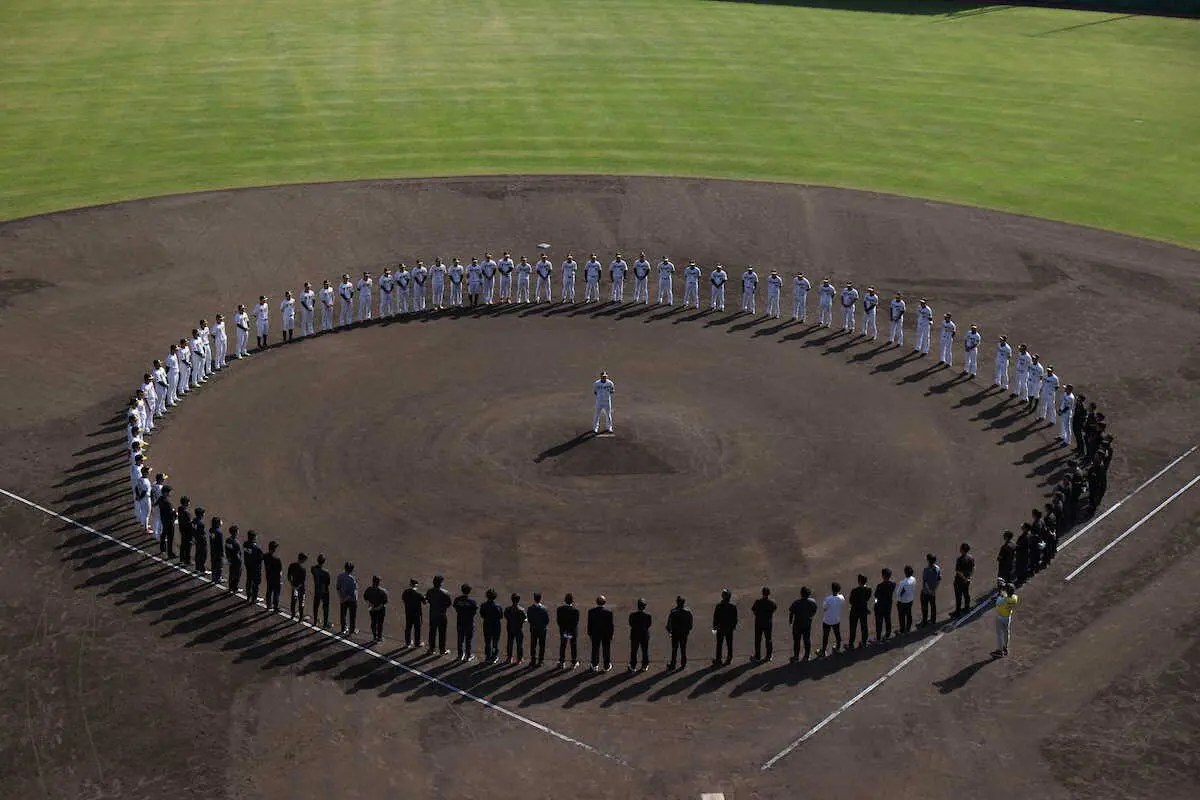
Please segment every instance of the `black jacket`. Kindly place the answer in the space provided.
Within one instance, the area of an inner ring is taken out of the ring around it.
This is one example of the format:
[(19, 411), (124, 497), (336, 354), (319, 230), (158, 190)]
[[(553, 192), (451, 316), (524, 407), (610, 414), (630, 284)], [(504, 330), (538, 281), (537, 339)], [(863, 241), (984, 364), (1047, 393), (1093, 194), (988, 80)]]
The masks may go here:
[(544, 630), (548, 628), (550, 621), (549, 613), (545, 606), (539, 603), (535, 603), (528, 608), (527, 613), (527, 617), (530, 630)]
[(770, 626), (777, 609), (777, 605), (774, 601), (764, 597), (756, 600), (752, 606), (752, 613), (755, 619), (756, 624)]
[(504, 608), (495, 600), (486, 600), (479, 608), (479, 615), (483, 621), (483, 626), (485, 630), (499, 630), (504, 616)]
[(587, 632), (589, 637), (601, 639), (610, 639), (614, 632), (614, 623), (613, 612), (605, 606), (598, 605), (589, 610), (587, 620)]
[(969, 554), (960, 554), (957, 558), (955, 564), (956, 577), (964, 579), (968, 581), (972, 578), (975, 566), (975, 558)]
[(310, 570), (313, 580), (313, 586), (314, 596), (319, 597), (328, 597), (330, 592), (331, 575), (328, 570), (321, 566), (314, 565)]
[(789, 618), (794, 628), (802, 628), (810, 625), (818, 610), (818, 604), (814, 597), (797, 599), (793, 602), (789, 610)]
[(641, 610), (633, 611), (629, 616), (629, 624), (631, 636), (640, 639), (648, 636), (652, 623), (652, 617), (648, 612)]
[(473, 627), (474, 623), (474, 618), (478, 610), (478, 603), (468, 595), (461, 595), (452, 602), (457, 615), (457, 624), (460, 628), (467, 627)]
[(713, 615), (713, 629), (720, 631), (731, 631), (737, 628), (738, 620), (738, 613), (736, 605), (731, 601), (722, 600), (715, 605)]
[(508, 631), (514, 633), (520, 631), (523, 627), (525, 622), (528, 617), (526, 610), (518, 604), (514, 604), (504, 608), (504, 618), (506, 622)]
[(176, 514), (181, 540), (185, 542), (190, 542), (193, 537), (193, 517), (190, 509), (183, 506), (179, 506)]
[(687, 636), (693, 628), (694, 622), (693, 614), (690, 608), (677, 606), (670, 611), (668, 615), (666, 627), (668, 632), (672, 637), (679, 636)]
[(432, 587), (426, 593), (426, 600), (429, 606), (431, 618), (438, 618), (445, 617), (453, 602), (449, 592), (443, 587)]
[(257, 543), (251, 542), (244, 545), (243, 550), (243, 560), (247, 574), (252, 577), (261, 577), (263, 562), (263, 554)]
[(866, 612), (870, 607), (872, 595), (872, 591), (867, 585), (862, 585), (856, 587), (850, 591), (848, 600), (851, 609), (860, 612)]
[(305, 587), (307, 574), (303, 566), (298, 562), (294, 562), (288, 566), (287, 574), (289, 585), (302, 590)]
[(408, 616), (416, 616), (421, 614), (422, 606), (428, 601), (420, 592), (414, 588), (410, 587), (402, 593), (402, 603)]
[(239, 540), (233, 537), (226, 539), (224, 546), (226, 559), (229, 563), (231, 570), (235, 569), (240, 571), (242, 564), (242, 546)]
[(362, 597), (371, 610), (380, 610), (385, 608), (388, 602), (389, 598), (387, 591), (382, 587), (372, 585), (363, 591)]
[(577, 635), (580, 618), (580, 612), (577, 606), (564, 604), (558, 607), (556, 611), (556, 616), (557, 624), (562, 634), (566, 634)]
[(269, 552), (263, 555), (263, 563), (266, 580), (269, 585), (278, 585), (281, 583), (283, 567), (281, 559), (276, 555)]

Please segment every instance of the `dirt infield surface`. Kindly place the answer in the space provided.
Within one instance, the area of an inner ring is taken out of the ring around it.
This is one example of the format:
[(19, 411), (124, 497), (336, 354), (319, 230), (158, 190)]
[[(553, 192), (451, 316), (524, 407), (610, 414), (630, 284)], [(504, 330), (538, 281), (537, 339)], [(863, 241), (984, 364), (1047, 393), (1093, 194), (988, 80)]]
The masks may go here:
[[(800, 186), (638, 178), (538, 177), (376, 182), (271, 188), (164, 198), (22, 220), (0, 226), (0, 338), (4, 343), (2, 489), (135, 545), (119, 412), (137, 377), (199, 318), (312, 282), (405, 261), (553, 246), (552, 256), (624, 253), (730, 265), (874, 284), (886, 300), (897, 289), (982, 328), (985, 345), (976, 382), (899, 350), (803, 325), (736, 314), (611, 305), (495, 308), (395, 320), (273, 348), (236, 364), (186, 400), (151, 438), (151, 463), (212, 514), (281, 541), (286, 562), (299, 548), (357, 562), (360, 580), (379, 573), (393, 594), (388, 637), (369, 652), (239, 604), (186, 576), (16, 501), (0, 498), (4, 611), (0, 766), (14, 797), (453, 797), (782, 798), (903, 792), (918, 796), (1185, 797), (1199, 778), (1200, 699), (1197, 492), (1183, 494), (1069, 583), (1064, 577), (1198, 474), (1200, 453), (1188, 457), (1091, 529), (1023, 591), (1012, 659), (993, 662), (990, 614), (941, 636), (933, 629), (853, 654), (792, 666), (785, 619), (777, 621), (776, 661), (753, 665), (748, 605), (766, 584), (785, 608), (804, 583), (818, 591), (937, 553), (948, 568), (959, 540), (971, 541), (986, 578), (1002, 528), (1019, 525), (1066, 461), (1046, 430), (989, 387), (996, 336), (1027, 342), (1107, 412), (1118, 446), (1108, 494), (1115, 503), (1198, 441), (1194, 391), (1200, 378), (1200, 254), (1098, 231), (922, 201)], [(606, 674), (465, 665), (400, 650), (400, 590), (437, 572), (499, 593), (544, 591), (549, 605), (574, 590), (585, 610), (604, 592), (617, 612), (616, 670)], [(687, 672), (664, 672), (665, 614), (677, 592), (686, 594), (698, 618)], [(732, 666), (712, 668), (708, 615), (725, 586), (743, 609)], [(650, 672), (627, 675), (624, 617), (642, 595), (655, 618)], [(616, 438), (581, 436), (591, 423), (590, 384), (602, 367), (616, 379)], [(782, 759), (774, 756), (900, 664), (891, 677)]]

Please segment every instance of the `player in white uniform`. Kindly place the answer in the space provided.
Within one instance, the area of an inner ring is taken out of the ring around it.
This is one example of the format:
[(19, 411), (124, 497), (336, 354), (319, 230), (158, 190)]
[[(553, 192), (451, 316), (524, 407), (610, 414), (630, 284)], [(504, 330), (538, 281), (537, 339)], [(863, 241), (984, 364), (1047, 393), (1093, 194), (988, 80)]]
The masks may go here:
[(624, 303), (624, 280), (625, 276), (628, 271), (628, 266), (620, 253), (616, 253), (614, 259), (610, 264), (610, 276), (612, 283), (611, 302), (618, 303)]
[(269, 310), (268, 299), (265, 295), (259, 297), (259, 302), (255, 309), (254, 314), (256, 321), (256, 325), (258, 341), (258, 346), (260, 349), (268, 347), (269, 343), (268, 339), (269, 333)]
[(317, 298), (310, 282), (305, 281), (299, 297), (300, 305), (300, 322), (301, 336), (309, 336), (314, 335)]
[(1030, 363), (1027, 372), (1027, 404), (1030, 411), (1035, 410), (1037, 405), (1040, 401), (1041, 397), (1043, 379), (1045, 374), (1045, 368), (1041, 363), (1039, 354), (1032, 354)]
[(397, 313), (408, 314), (411, 309), (410, 301), (412, 286), (412, 277), (410, 272), (404, 263), (400, 261), (393, 275), (395, 280), (396, 292), (396, 307)]
[(167, 371), (161, 360), (155, 358), (154, 366), (152, 374), (154, 383), (156, 403), (155, 404), (154, 415), (160, 418), (165, 415), (166, 407), (170, 386)]
[(934, 315), (934, 311), (927, 303), (926, 299), (922, 298), (919, 302), (917, 313), (916, 332), (917, 338), (915, 352), (919, 352), (923, 356), (929, 354), (931, 341), (932, 322)]
[(602, 272), (602, 266), (593, 252), (589, 258), (585, 265), (584, 271), (585, 281), (585, 298), (584, 302), (599, 302), (599, 283)]
[[(200, 337), (199, 329), (193, 329), (191, 338), (188, 344), (190, 357), (191, 375), (191, 386), (195, 388), (206, 381), (203, 370), (204, 348), (203, 343)], [(143, 430), (146, 431), (146, 426), (143, 425)]]
[(419, 259), (411, 272), (412, 281), (410, 290), (412, 293), (412, 307), (414, 312), (424, 312), (427, 307), (427, 297), (425, 287), (429, 278), (429, 270), (420, 259)]
[(963, 374), (968, 375), (972, 378), (977, 377), (978, 359), (979, 346), (981, 342), (982, 338), (976, 325), (970, 325), (968, 333), (964, 336), (964, 367)]
[(528, 262), (526, 256), (521, 256), (519, 262), (515, 267), (516, 277), (516, 302), (521, 303), (530, 303), (530, 279), (534, 268)]
[(215, 351), (214, 363), (216, 371), (224, 368), (227, 364), (228, 339), (226, 325), (223, 315), (219, 313), (215, 315), (215, 321), (213, 327), (213, 336)]
[(831, 326), (833, 317), (833, 301), (837, 291), (832, 285), (829, 279), (825, 278), (818, 290), (818, 308), (819, 312), (818, 325), (823, 326), (827, 328)]
[(353, 308), (354, 286), (348, 274), (343, 274), (341, 283), (339, 286), (339, 294), (341, 299), (339, 321), (339, 325), (343, 327), (351, 325), (353, 321)]
[(807, 318), (807, 304), (809, 291), (811, 290), (811, 283), (803, 273), (796, 273), (793, 279), (793, 309), (792, 320), (805, 323)]
[(699, 282), (702, 276), (702, 271), (693, 261), (689, 261), (689, 265), (685, 268), (684, 273), (685, 285), (683, 299), (683, 307), (686, 308), (690, 305), (696, 309), (700, 309), (699, 289)]
[(463, 307), (463, 284), (465, 280), (465, 269), (458, 258), (453, 258), (450, 266), (447, 271), (447, 276), (450, 288), (449, 295), (450, 296), (449, 303), (450, 307)]
[(435, 257), (434, 263), (429, 269), (431, 292), (430, 305), (434, 311), (445, 310), (445, 287), (447, 268), (440, 257)]
[(889, 305), (889, 333), (887, 341), (897, 347), (903, 345), (904, 337), (903, 321), (906, 311), (906, 304), (901, 293), (897, 291)]
[(150, 496), (152, 490), (150, 478), (150, 471), (148, 467), (141, 467), (139, 477), (134, 486), (134, 515), (143, 531), (148, 535), (154, 535), (150, 523), (151, 500)]
[(1039, 409), (1037, 413), (1037, 419), (1046, 420), (1053, 426), (1057, 420), (1058, 398), (1058, 391), (1060, 384), (1060, 379), (1055, 373), (1053, 366), (1047, 366), (1042, 383)]
[(776, 270), (771, 270), (766, 281), (767, 285), (767, 290), (766, 295), (767, 299), (766, 310), (766, 315), (775, 319), (779, 319), (781, 314), (780, 306), (781, 304), (781, 295), (783, 280)]
[(328, 280), (324, 280), (322, 289), (319, 293), (319, 300), (321, 304), (321, 331), (329, 331), (333, 329), (333, 323), (335, 304), (335, 291)]
[(662, 305), (665, 296), (667, 305), (673, 305), (673, 277), (675, 270), (674, 265), (665, 255), (658, 266), (658, 288), (657, 305)]
[(994, 386), (1000, 387), (1004, 390), (1009, 390), (1009, 363), (1013, 356), (1013, 352), (1012, 348), (1009, 344), (1005, 335), (1001, 335), (997, 346), (995, 358)]
[(1061, 446), (1067, 446), (1070, 442), (1072, 434), (1072, 423), (1077, 401), (1072, 384), (1065, 384), (1064, 391), (1059, 407), (1059, 413), (1060, 429), (1058, 437), (1061, 442)]
[(710, 275), (711, 291), (710, 306), (710, 310), (725, 311), (725, 289), (728, 279), (728, 275), (721, 264), (717, 264)]
[(191, 353), (189, 341), (185, 338), (181, 338), (177, 345), (177, 355), (179, 360), (180, 370), (180, 375), (178, 385), (178, 396), (182, 397), (190, 391), (191, 361)]
[(562, 283), (561, 301), (564, 303), (572, 303), (576, 302), (576, 275), (578, 266), (572, 254), (568, 253), (566, 259), (561, 263)]
[(293, 297), (291, 291), (285, 291), (284, 299), (281, 301), (280, 308), (281, 317), (282, 337), (282, 342), (288, 342), (294, 340), (294, 335), (296, 308), (296, 301)]
[(859, 291), (849, 282), (845, 284), (840, 297), (842, 309), (842, 331), (847, 332), (854, 333), (856, 329), (855, 311), (859, 297)]
[(635, 280), (633, 298), (633, 303), (642, 302), (649, 305), (648, 277), (651, 271), (651, 265), (646, 257), (644, 252), (640, 252), (637, 260), (635, 260), (633, 267), (633, 274)]
[(500, 275), (499, 284), (499, 301), (506, 303), (512, 303), (512, 276), (515, 269), (515, 263), (508, 252), (503, 252), (501, 258), (498, 262), (497, 269)]
[(169, 351), (166, 361), (166, 370), (168, 385), (166, 401), (167, 407), (173, 407), (178, 403), (179, 391), (180, 369), (178, 351), (178, 345), (172, 344), (169, 349)]
[(248, 352), (249, 316), (246, 311), (244, 304), (239, 304), (234, 317), (235, 333), (236, 337), (235, 346), (235, 357), (240, 359), (246, 356)]
[(213, 373), (212, 362), (212, 345), (211, 330), (206, 320), (201, 318), (199, 328), (201, 343), (203, 348), (202, 371), (202, 376), (205, 380)]
[(1020, 343), (1015, 358), (1015, 391), (1010, 391), (1010, 397), (1017, 397), (1019, 401), (1025, 402), (1028, 397), (1028, 372), (1033, 360), (1026, 344)]
[(356, 287), (359, 301), (358, 318), (359, 322), (366, 322), (372, 318), (372, 307), (374, 282), (369, 272), (364, 271), (361, 278), (357, 281)]
[(953, 321), (951, 313), (945, 313), (943, 318), (940, 341), (940, 363), (950, 366), (953, 364), (953, 349), (954, 339), (956, 338), (957, 326)]
[(593, 387), (595, 399), (595, 412), (593, 424), (593, 433), (599, 433), (602, 415), (606, 418), (606, 433), (613, 433), (612, 399), (615, 392), (615, 385), (609, 378), (607, 372), (602, 372), (598, 380), (594, 382)]
[(756, 314), (756, 293), (759, 280), (752, 266), (748, 266), (742, 277), (742, 293), (741, 312), (748, 312), (752, 314)]
[(137, 393), (141, 406), (143, 422), (147, 435), (153, 431), (154, 427), (155, 408), (157, 403), (153, 373), (144, 373), (143, 381)]
[(863, 298), (864, 324), (862, 335), (873, 341), (877, 339), (878, 332), (877, 325), (877, 314), (879, 302), (879, 298), (874, 288), (869, 285)]
[(379, 312), (379, 318), (385, 318), (391, 316), (394, 312), (395, 286), (395, 280), (390, 268), (385, 267), (378, 282), (380, 291)]
[(470, 305), (475, 308), (480, 304), (483, 287), (483, 269), (477, 257), (472, 257), (471, 261), (467, 268), (467, 291)]
[(488, 305), (493, 305), (495, 289), (495, 278), (497, 271), (497, 263), (492, 254), (487, 252), (481, 265), (483, 281), (483, 302)]
[(552, 302), (552, 295), (551, 278), (553, 270), (553, 264), (544, 253), (535, 265), (536, 278), (535, 293), (535, 302), (544, 302), (548, 303)]

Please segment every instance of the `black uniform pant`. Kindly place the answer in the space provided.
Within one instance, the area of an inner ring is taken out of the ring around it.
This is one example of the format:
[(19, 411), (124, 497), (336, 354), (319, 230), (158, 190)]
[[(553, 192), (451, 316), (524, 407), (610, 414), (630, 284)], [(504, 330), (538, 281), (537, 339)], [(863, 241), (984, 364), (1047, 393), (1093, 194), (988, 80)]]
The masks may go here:
[(352, 600), (340, 603), (340, 620), (342, 632), (353, 633), (356, 628), (357, 606), (357, 601)]
[(671, 635), (671, 656), (669, 665), (673, 668), (677, 661), (677, 656), (681, 667), (686, 666), (687, 662), (687, 653), (688, 633)]
[(913, 625), (913, 621), (912, 608), (913, 604), (910, 600), (909, 602), (898, 602), (897, 607), (898, 629), (901, 634), (910, 632)]
[(428, 649), (432, 652), (442, 652), (447, 651), (446, 640), (447, 636), (448, 620), (447, 616), (443, 615), (431, 615), (429, 623)]
[(841, 623), (831, 624), (823, 623), (822, 643), (821, 652), (826, 652), (829, 638), (831, 631), (834, 635), (836, 646), (840, 648), (842, 643), (841, 630)]
[(405, 646), (415, 645), (420, 646), (421, 640), (422, 614), (419, 609), (414, 613), (406, 611), (405, 621), (404, 640)]
[(760, 623), (756, 623), (754, 629), (754, 658), (759, 661), (762, 657), (762, 646), (765, 641), (765, 647), (766, 657), (769, 661), (773, 655), (773, 627), (770, 623), (764, 624)]
[(577, 636), (572, 632), (564, 632), (560, 634), (560, 640), (559, 663), (566, 663), (566, 654), (569, 644), (571, 659), (571, 663), (578, 663), (578, 643)]
[(483, 627), (484, 649), (484, 658), (489, 661), (498, 659), (500, 644), (501, 628), (498, 623), (493, 626), (486, 623)]
[(326, 592), (317, 592), (314, 594), (313, 617), (313, 625), (318, 624), (318, 619), (321, 620), (320, 624), (324, 627), (329, 628), (330, 606), (330, 596), (327, 590)]
[(265, 601), (266, 606), (275, 611), (279, 610), (281, 590), (281, 581), (275, 581), (268, 579)]
[(232, 594), (237, 592), (241, 582), (241, 563), (230, 562), (229, 568), (228, 585), (228, 591)]
[(509, 629), (507, 633), (506, 652), (506, 658), (510, 660), (514, 657), (514, 648), (516, 660), (522, 660), (524, 657), (524, 629)]
[(203, 574), (207, 565), (207, 548), (206, 543), (203, 547), (196, 543), (195, 550), (194, 565), (195, 570)]
[(633, 669), (636, 665), (639, 653), (640, 652), (641, 657), (641, 663), (643, 667), (648, 666), (649, 661), (648, 654), (649, 635), (647, 631), (638, 633), (631, 633), (631, 640), (629, 666)]
[(955, 599), (955, 614), (963, 613), (969, 610), (971, 606), (970, 585), (970, 581), (956, 575), (953, 584)]
[(291, 593), (290, 613), (292, 617), (298, 616), (303, 617), (304, 613), (305, 592), (305, 588), (302, 584), (301, 586), (293, 586)]
[(377, 641), (383, 638), (384, 621), (386, 616), (386, 607), (378, 607), (369, 610), (370, 625), (372, 638)]
[(793, 648), (793, 658), (799, 658), (802, 645), (803, 647), (805, 660), (809, 658), (811, 651), (811, 628), (812, 624), (810, 619), (809, 623), (793, 624), (792, 630)]
[(929, 624), (935, 622), (937, 614), (936, 592), (932, 592), (921, 589), (920, 596), (921, 615), (922, 617), (921, 624)]
[(885, 637), (885, 635), (890, 637), (892, 633), (892, 621), (891, 617), (892, 607), (892, 603), (877, 603), (874, 610), (876, 635), (876, 641), (882, 641)]
[(178, 558), (181, 563), (189, 566), (192, 562), (192, 549), (193, 539), (190, 533), (181, 533), (179, 554)]
[(257, 603), (261, 581), (261, 573), (255, 572), (248, 572), (246, 576), (246, 589), (247, 601), (250, 603)]
[(718, 629), (716, 633), (716, 650), (714, 660), (718, 662), (722, 661), (722, 652), (725, 651), (725, 663), (731, 662), (733, 655), (733, 636), (734, 630), (730, 628), (728, 629)]
[(856, 634), (861, 631), (861, 641), (865, 644), (868, 639), (868, 612), (866, 608), (851, 608), (849, 615), (849, 643), (852, 648), (856, 640)]
[(611, 636), (601, 636), (599, 637), (591, 637), (591, 663), (594, 668), (601, 664), (601, 657), (603, 666), (607, 668), (612, 664), (611, 654)]
[(214, 583), (220, 582), (223, 570), (223, 553), (218, 550), (210, 550), (210, 562), (211, 578)]
[(160, 552), (171, 558), (175, 557), (174, 547), (175, 529), (175, 524), (163, 522), (159, 543)]
[(473, 624), (464, 624), (460, 622), (456, 629), (458, 658), (464, 659), (472, 655), (473, 647), (473, 640), (475, 629)]
[(546, 646), (547, 634), (546, 628), (530, 628), (530, 661), (540, 665), (544, 660)]

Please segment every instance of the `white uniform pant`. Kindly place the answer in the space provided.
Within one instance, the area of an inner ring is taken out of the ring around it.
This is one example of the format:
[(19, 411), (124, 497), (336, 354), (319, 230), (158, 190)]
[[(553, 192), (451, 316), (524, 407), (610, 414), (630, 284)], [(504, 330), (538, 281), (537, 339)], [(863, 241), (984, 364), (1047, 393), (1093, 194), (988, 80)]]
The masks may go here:
[(842, 310), (842, 329), (853, 332), (856, 328), (855, 311), (855, 306), (851, 305), (847, 306), (843, 305)]
[(562, 300), (565, 302), (575, 302), (576, 296), (575, 287), (576, 289), (576, 283), (574, 275), (568, 275), (564, 274), (562, 281)]
[(379, 308), (379, 316), (383, 317), (393, 315), (393, 294), (395, 289), (388, 291), (381, 289)]
[(822, 301), (819, 305), (819, 315), (818, 324), (831, 325), (833, 317), (832, 312), (832, 301)]
[(994, 385), (998, 386), (1006, 390), (1009, 388), (1009, 378), (1008, 359), (998, 358), (995, 364), (994, 381)]
[(135, 500), (133, 506), (135, 518), (143, 529), (149, 528), (150, 508), (149, 495), (141, 500)]
[(153, 402), (150, 397), (147, 397), (142, 406), (143, 428), (143, 433), (148, 435), (154, 428), (153, 420), (154, 416)]
[(1059, 436), (1065, 443), (1071, 442), (1072, 430), (1073, 409), (1065, 409), (1059, 416), (1060, 429)]
[(269, 320), (262, 320), (257, 322), (257, 335), (265, 339), (269, 334)]
[(300, 311), (301, 327), (301, 336), (308, 336), (314, 334), (314, 311), (306, 308), (302, 306)]
[(212, 353), (210, 343), (205, 343), (202, 349), (203, 350), (201, 362), (202, 368), (202, 377), (206, 378), (211, 375), (213, 370), (212, 365)]
[(940, 342), (940, 360), (948, 365), (953, 365), (953, 337), (943, 333)]
[(517, 286), (516, 290), (517, 294), (516, 302), (520, 303), (526, 303), (530, 302), (530, 279), (528, 275), (517, 275)]
[(593, 425), (593, 430), (598, 432), (600, 428), (602, 414), (605, 418), (606, 424), (606, 430), (610, 432), (613, 430), (612, 407), (611, 400), (604, 400), (596, 403)]
[(611, 300), (613, 302), (620, 303), (624, 302), (624, 277), (614, 278), (612, 285)]
[(322, 331), (327, 331), (333, 329), (333, 314), (334, 310), (332, 306), (328, 306), (322, 305), (321, 314), (321, 327)]
[(395, 304), (397, 313), (408, 313), (410, 309), (409, 301), (410, 297), (410, 288), (397, 288)]
[(657, 304), (662, 305), (665, 296), (667, 305), (673, 305), (673, 281), (669, 278), (659, 278)]
[(1027, 393), (1026, 397), (1031, 400), (1040, 401), (1041, 395), (1041, 380), (1033, 370), (1029, 370), (1026, 381), (1027, 387)]
[(599, 285), (598, 281), (588, 279), (585, 285), (585, 302), (594, 301), (599, 302)]
[(805, 322), (807, 315), (807, 292), (793, 294), (793, 308), (792, 319)]
[(359, 321), (366, 321), (371, 319), (372, 315), (372, 294), (368, 291), (362, 291), (359, 295), (359, 306), (358, 315)]
[(283, 316), (281, 329), (285, 332), (290, 332), (294, 333), (295, 327), (295, 321), (294, 317)]
[(156, 384), (155, 416), (161, 416), (165, 413), (166, 403), (168, 395), (169, 385), (168, 381), (168, 385)]
[(201, 365), (201, 355), (194, 352), (192, 354), (191, 364), (190, 385), (194, 387), (198, 386), (203, 376)]
[(482, 294), (483, 286), (481, 278), (480, 280), (468, 281), (467, 293), (469, 297), (477, 297)]
[(511, 301), (512, 276), (501, 274), (499, 282), (499, 296), (502, 301)]
[(218, 369), (227, 365), (227, 352), (228, 346), (227, 337), (223, 336), (215, 339), (215, 362)]
[(1039, 410), (1037, 416), (1038, 419), (1046, 419), (1052, 424), (1057, 421), (1057, 415), (1056, 392), (1047, 388), (1042, 391)]
[(683, 307), (693, 306), (699, 310), (700, 304), (698, 286), (698, 281), (686, 281), (683, 298)]
[(780, 318), (780, 295), (778, 291), (774, 291), (768, 290), (766, 300), (767, 298), (766, 311), (767, 315), (776, 318)]
[(179, 370), (177, 369), (168, 372), (167, 404), (171, 406), (175, 405), (178, 401), (178, 395), (180, 375)]
[(874, 308), (864, 311), (864, 322), (863, 335), (873, 339), (877, 338), (878, 333), (877, 324), (877, 309)]
[(353, 310), (352, 301), (348, 301), (343, 298), (341, 305), (340, 312), (339, 325), (346, 326), (352, 324), (353, 318)]
[(436, 309), (445, 307), (445, 283), (443, 279), (435, 278), (432, 282), (430, 302), (431, 306)]
[(412, 310), (415, 312), (421, 312), (426, 310), (427, 306), (427, 297), (424, 284), (415, 282), (411, 288), (412, 294)]
[(240, 327), (236, 329), (235, 355), (240, 356), (247, 354), (248, 338), (248, 330), (245, 330)]
[(903, 318), (890, 321), (890, 327), (889, 331), (888, 342), (893, 342), (898, 345), (902, 345), (904, 341)]
[(493, 277), (484, 277), (483, 282), (483, 302), (490, 305), (493, 301), (495, 286), (495, 277), (493, 273)]
[(743, 288), (741, 311), (748, 312), (752, 314), (756, 313), (756, 293), (754, 290)]
[(635, 276), (634, 282), (633, 303), (642, 302), (648, 305), (649, 301), (648, 278), (638, 278)]
[(552, 293), (551, 280), (549, 276), (543, 277), (539, 275), (537, 279), (537, 283), (535, 289), (535, 298), (536, 302), (552, 302)]
[(973, 377), (977, 375), (978, 347), (964, 351), (964, 358), (965, 362), (964, 367), (965, 371)]
[(1016, 369), (1015, 377), (1016, 387), (1019, 400), (1027, 400), (1029, 396), (1028, 391), (1028, 385), (1027, 370)]
[(710, 308), (716, 310), (725, 311), (725, 284), (718, 285), (714, 285), (711, 292)]
[(929, 323), (918, 321), (916, 329), (917, 338), (915, 350), (924, 354), (928, 354), (930, 350), (931, 340), (931, 327)]
[(451, 306), (463, 306), (462, 293), (462, 283), (451, 281), (449, 294), (450, 296), (449, 302)]
[(183, 395), (188, 393), (190, 385), (190, 377), (191, 369), (189, 363), (181, 359), (178, 386), (178, 395)]

